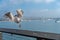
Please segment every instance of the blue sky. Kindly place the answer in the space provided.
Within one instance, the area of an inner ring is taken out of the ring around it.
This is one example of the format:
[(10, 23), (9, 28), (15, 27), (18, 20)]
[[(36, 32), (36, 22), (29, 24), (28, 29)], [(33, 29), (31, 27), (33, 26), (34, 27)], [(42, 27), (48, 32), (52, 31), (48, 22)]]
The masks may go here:
[(24, 17), (60, 17), (60, 0), (0, 0), (0, 16), (4, 15), (5, 13), (9, 11), (13, 13), (14, 14), (16, 14), (16, 9), (22, 9), (24, 12)]

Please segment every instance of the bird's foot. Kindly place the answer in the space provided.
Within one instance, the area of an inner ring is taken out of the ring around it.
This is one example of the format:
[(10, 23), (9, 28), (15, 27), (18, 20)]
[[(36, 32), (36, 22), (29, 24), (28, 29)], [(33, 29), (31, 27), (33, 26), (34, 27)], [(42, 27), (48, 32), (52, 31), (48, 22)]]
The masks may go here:
[(19, 28), (21, 28), (21, 24), (20, 23)]

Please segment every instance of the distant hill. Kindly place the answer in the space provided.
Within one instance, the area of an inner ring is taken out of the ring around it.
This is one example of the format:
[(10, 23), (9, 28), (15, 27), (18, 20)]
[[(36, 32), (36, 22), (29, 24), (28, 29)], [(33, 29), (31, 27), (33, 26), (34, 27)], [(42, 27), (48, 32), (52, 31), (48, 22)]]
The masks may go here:
[[(51, 20), (50, 19), (56, 20), (60, 20), (60, 18), (47, 18), (35, 17), (25, 17), (21, 19), (26, 20), (49, 20), (47, 19)], [(0, 18), (0, 21), (9, 21), (9, 19), (4, 18)]]

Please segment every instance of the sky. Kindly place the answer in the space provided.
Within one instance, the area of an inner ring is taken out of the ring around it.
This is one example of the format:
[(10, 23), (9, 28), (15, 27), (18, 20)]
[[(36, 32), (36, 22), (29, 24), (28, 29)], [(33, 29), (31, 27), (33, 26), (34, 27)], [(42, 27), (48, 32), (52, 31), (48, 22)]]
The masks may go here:
[(53, 17), (51, 18), (55, 17), (53, 18), (58, 17), (60, 17), (60, 0), (0, 0), (0, 16), (2, 16), (6, 13), (8, 12), (12, 12), (15, 16), (16, 12), (17, 9), (22, 9), (24, 11), (24, 15), (23, 13), (24, 17), (43, 17), (45, 17), (43, 18), (48, 17)]

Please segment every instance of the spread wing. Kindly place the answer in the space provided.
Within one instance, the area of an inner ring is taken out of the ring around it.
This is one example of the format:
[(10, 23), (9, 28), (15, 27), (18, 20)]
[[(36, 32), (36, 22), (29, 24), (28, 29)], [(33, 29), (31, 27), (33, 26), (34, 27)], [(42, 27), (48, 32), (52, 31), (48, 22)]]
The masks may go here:
[(16, 10), (17, 14), (17, 15), (20, 19), (23, 15), (23, 12), (20, 8), (19, 10)]
[(14, 20), (14, 17), (11, 12), (7, 12), (4, 16), (10, 20)]

